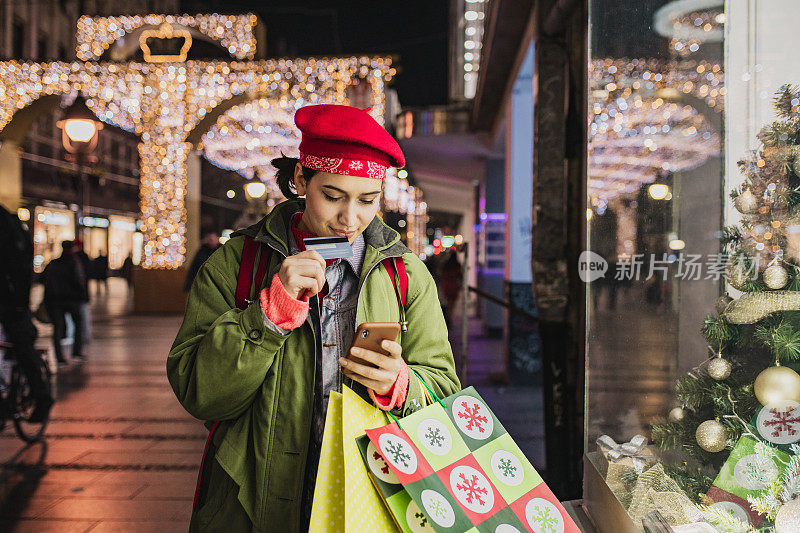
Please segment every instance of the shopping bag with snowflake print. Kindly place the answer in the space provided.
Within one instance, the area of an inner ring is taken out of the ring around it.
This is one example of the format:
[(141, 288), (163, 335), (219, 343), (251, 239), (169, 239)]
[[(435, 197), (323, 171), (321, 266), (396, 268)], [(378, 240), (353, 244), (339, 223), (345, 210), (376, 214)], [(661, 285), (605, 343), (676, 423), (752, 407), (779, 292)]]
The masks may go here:
[(754, 527), (759, 525), (764, 517), (753, 510), (748, 500), (748, 496), (757, 497), (764, 494), (765, 489), (778, 479), (789, 463), (790, 456), (776, 447), (759, 442), (744, 434), (737, 442), (707, 494), (707, 498), (710, 504), (733, 514), (742, 521), (748, 522)]
[(367, 436), (392, 473), (428, 520), (428, 524), (437, 532), (494, 532), (577, 533), (579, 529), (475, 389), (470, 387), (433, 404), (389, 425), (367, 431)]

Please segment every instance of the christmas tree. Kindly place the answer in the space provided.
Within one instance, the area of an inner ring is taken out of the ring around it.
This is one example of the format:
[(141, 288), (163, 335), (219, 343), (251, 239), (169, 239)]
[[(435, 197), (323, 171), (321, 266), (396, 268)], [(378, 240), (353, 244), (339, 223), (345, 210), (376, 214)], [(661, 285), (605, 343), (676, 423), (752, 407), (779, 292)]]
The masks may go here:
[[(741, 214), (741, 222), (722, 230), (722, 251), (727, 258), (726, 279), (738, 297), (722, 296), (717, 302), (715, 315), (707, 317), (702, 327), (702, 333), (710, 348), (710, 357), (676, 383), (676, 406), (665, 419), (652, 424), (652, 438), (662, 449), (678, 451), (665, 457), (677, 457), (668, 472), (697, 503), (708, 502), (706, 494), (742, 435), (757, 440), (756, 453), (772, 458), (782, 457), (777, 475), (773, 475), (758, 494), (746, 496), (751, 509), (761, 515), (759, 527), (780, 529), (776, 523), (778, 511), (800, 493), (799, 463), (800, 443), (800, 377), (793, 367), (800, 360), (800, 174), (800, 88), (784, 85), (774, 97), (777, 120), (762, 129), (758, 135), (760, 146), (738, 163), (744, 182), (731, 193), (735, 207)], [(792, 446), (785, 452), (776, 450), (776, 442)], [(721, 524), (730, 517), (718, 513), (716, 523)], [(797, 433), (797, 445), (785, 437)], [(780, 440), (769, 435), (787, 433)], [(777, 406), (775, 411), (765, 410), (768, 406)], [(765, 418), (772, 415), (783, 420)]]

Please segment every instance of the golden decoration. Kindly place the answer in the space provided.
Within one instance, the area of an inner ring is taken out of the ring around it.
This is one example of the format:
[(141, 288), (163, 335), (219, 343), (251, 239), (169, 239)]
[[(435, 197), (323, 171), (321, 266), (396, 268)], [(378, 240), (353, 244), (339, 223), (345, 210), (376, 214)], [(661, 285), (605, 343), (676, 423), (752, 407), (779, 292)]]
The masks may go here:
[(775, 312), (783, 311), (800, 310), (800, 291), (783, 291), (747, 293), (729, 303), (724, 312), (724, 317), (730, 322), (736, 324), (750, 324), (755, 323)]
[(721, 356), (716, 357), (709, 362), (707, 369), (708, 374), (715, 380), (720, 381), (725, 379), (730, 376), (732, 368), (731, 363), (720, 355)]
[(718, 315), (722, 315), (725, 311), (726, 307), (734, 300), (728, 296), (720, 296), (716, 301), (715, 308)]
[(758, 206), (758, 198), (748, 189), (746, 189), (734, 199), (734, 206), (741, 214), (748, 214), (754, 212)]
[(776, 263), (766, 268), (762, 275), (764, 283), (771, 289), (778, 290), (776, 289), (781, 289), (787, 284), (789, 277), (787, 270), (781, 265)]
[(677, 423), (683, 421), (686, 415), (686, 410), (682, 407), (675, 407), (669, 412), (668, 417), (669, 421), (673, 423)]
[[(191, 33), (184, 28), (175, 29), (171, 24), (164, 22), (158, 30), (145, 30), (141, 32), (139, 39), (140, 46), (143, 52), (145, 61), (151, 63), (186, 62), (188, 52), (192, 45), (192, 40)], [(148, 39), (166, 39), (179, 38), (184, 37), (184, 42), (178, 55), (153, 55), (148, 43)]]
[(762, 405), (768, 405), (777, 402), (781, 402), (789, 400), (800, 402), (800, 376), (793, 370), (787, 367), (781, 366), (773, 366), (765, 369), (757, 376), (754, 385), (754, 391), (757, 398)]
[(696, 431), (696, 439), (700, 447), (706, 451), (713, 453), (721, 451), (727, 446), (727, 442), (729, 438), (729, 434), (727, 428), (717, 420), (707, 420), (699, 425)]
[(795, 533), (800, 531), (800, 499), (796, 498), (785, 503), (778, 511), (775, 521), (775, 533)]

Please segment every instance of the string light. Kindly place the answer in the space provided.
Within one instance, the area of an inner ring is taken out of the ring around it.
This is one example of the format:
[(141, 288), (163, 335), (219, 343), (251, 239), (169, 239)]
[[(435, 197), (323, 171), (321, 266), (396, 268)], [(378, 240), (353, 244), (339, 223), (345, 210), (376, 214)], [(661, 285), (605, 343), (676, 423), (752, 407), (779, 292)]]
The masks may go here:
[(152, 26), (159, 27), (164, 24), (180, 26), (193, 29), (213, 40), (218, 42), (234, 57), (241, 60), (254, 58), (257, 46), (253, 29), (259, 21), (254, 14), (232, 15), (211, 14), (207, 15), (163, 15), (151, 14), (142, 16), (138, 15), (103, 17), (81, 16), (78, 21), (76, 53), (79, 60), (86, 61), (97, 60), (116, 41), (143, 26)]
[[(308, 103), (348, 103), (347, 87), (355, 77), (370, 82), (373, 117), (382, 117), (384, 110), (384, 85), (396, 74), (389, 57), (353, 57), (346, 58), (314, 59), (277, 59), (247, 62), (193, 61), (182, 63), (108, 63), (87, 62), (21, 63), (14, 61), (0, 62), (0, 131), (10, 122), (15, 112), (46, 95), (73, 95), (82, 90), (88, 104), (100, 119), (140, 135), (140, 207), (144, 245), (143, 267), (148, 268), (177, 268), (183, 263), (185, 254), (186, 218), (185, 202), (187, 178), (186, 160), (192, 148), (187, 138), (203, 118), (216, 107), (240, 94), (258, 102), (264, 99), (287, 114)], [(212, 156), (224, 161), (224, 150), (210, 146), (207, 134), (202, 141)], [(161, 23), (161, 16), (142, 17), (142, 23)], [(165, 16), (167, 23), (180, 23), (181, 17)], [(84, 26), (94, 19), (83, 17)], [(118, 39), (120, 28), (112, 30)]]
[(652, 182), (658, 173), (690, 170), (719, 153), (721, 146), (720, 136), (704, 116), (691, 106), (677, 103), (683, 93), (703, 99), (714, 110), (721, 111), (725, 92), (723, 71), (719, 65), (706, 62), (646, 59), (603, 59), (593, 61), (590, 76), (590, 87), (589, 195), (606, 200), (637, 191), (643, 183)]

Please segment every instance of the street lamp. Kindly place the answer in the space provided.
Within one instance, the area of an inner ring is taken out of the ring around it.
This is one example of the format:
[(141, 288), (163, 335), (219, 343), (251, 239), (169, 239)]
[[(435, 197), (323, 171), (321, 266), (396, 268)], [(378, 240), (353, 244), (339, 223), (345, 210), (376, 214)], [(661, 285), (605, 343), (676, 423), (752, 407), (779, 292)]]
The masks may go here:
[(62, 120), (58, 121), (57, 125), (62, 131), (62, 143), (67, 153), (67, 160), (73, 161), (77, 164), (81, 185), (80, 197), (81, 217), (86, 216), (86, 206), (88, 202), (88, 181), (84, 171), (84, 165), (88, 162), (94, 162), (98, 159), (90, 153), (97, 147), (99, 129), (103, 129), (103, 123), (99, 121), (95, 115), (88, 106), (80, 92), (71, 105), (65, 109)]
[(245, 184), (244, 188), (246, 193), (249, 198), (254, 199), (258, 199), (263, 197), (266, 193), (266, 185), (262, 181), (258, 180), (254, 180)]

